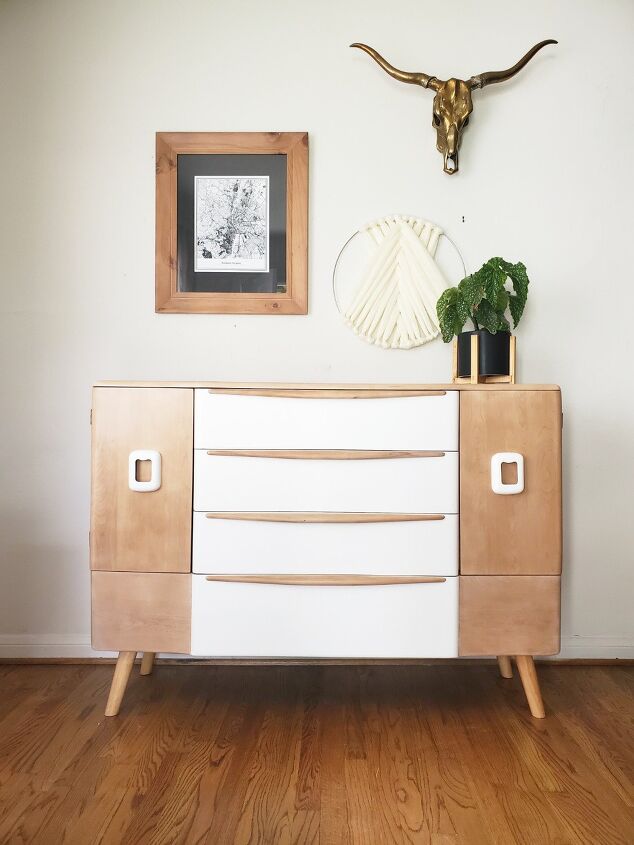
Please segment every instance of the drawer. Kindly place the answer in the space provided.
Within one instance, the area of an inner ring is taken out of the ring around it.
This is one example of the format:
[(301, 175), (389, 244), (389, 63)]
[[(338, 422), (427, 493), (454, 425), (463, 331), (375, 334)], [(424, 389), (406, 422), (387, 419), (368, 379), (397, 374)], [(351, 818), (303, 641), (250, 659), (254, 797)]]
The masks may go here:
[(458, 575), (458, 515), (269, 513), (213, 513), (195, 512), (193, 522), (193, 571), (199, 573), (340, 573), (414, 575)]
[(188, 653), (190, 649), (192, 575), (177, 573), (153, 573), (93, 571), (91, 579), (92, 603), (92, 647), (97, 650), (167, 652)]
[[(278, 391), (281, 395), (254, 395), (254, 391), (228, 393), (198, 389), (195, 393), (195, 448), (208, 449), (387, 449), (391, 450), (428, 449), (454, 451), (458, 450), (458, 393), (454, 391), (413, 391), (411, 396), (402, 396), (395, 390), (386, 398), (385, 391), (329, 391), (333, 397), (359, 397), (355, 398), (321, 398), (324, 391)], [(378, 392), (383, 398), (361, 398), (365, 396), (375, 397)]]
[[(458, 509), (458, 452), (439, 453), (432, 457), (395, 457), (336, 459), (311, 456), (307, 457), (290, 457), (211, 454), (204, 450), (195, 450), (194, 466), (194, 511), (310, 511), (456, 513)], [(368, 452), (358, 453), (367, 457)]]
[(335, 586), (291, 585), (208, 581), (204, 575), (192, 575), (192, 654), (220, 657), (405, 658), (457, 656), (458, 636), (458, 577), (452, 577), (438, 583), (356, 586)]
[(560, 648), (560, 576), (555, 576), (485, 576), (460, 576), (460, 655), (549, 655), (557, 653)]

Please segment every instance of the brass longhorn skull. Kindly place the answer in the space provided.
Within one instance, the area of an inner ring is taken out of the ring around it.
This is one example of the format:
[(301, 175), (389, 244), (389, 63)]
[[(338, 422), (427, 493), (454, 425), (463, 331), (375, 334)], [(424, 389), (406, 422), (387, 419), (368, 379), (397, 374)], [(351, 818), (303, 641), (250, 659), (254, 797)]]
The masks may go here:
[(422, 73), (405, 72), (394, 67), (388, 62), (374, 49), (362, 43), (355, 43), (349, 46), (358, 48), (366, 52), (390, 75), (399, 81), (419, 85), (425, 88), (431, 88), (436, 92), (433, 103), (433, 125), (437, 133), (437, 148), (444, 156), (444, 172), (452, 174), (458, 171), (458, 154), (462, 129), (469, 123), (469, 116), (473, 109), (472, 90), (509, 79), (519, 72), (533, 57), (540, 49), (549, 44), (557, 44), (557, 40), (549, 39), (536, 44), (512, 67), (502, 71), (491, 71), (482, 73), (467, 80), (452, 78), (445, 80)]

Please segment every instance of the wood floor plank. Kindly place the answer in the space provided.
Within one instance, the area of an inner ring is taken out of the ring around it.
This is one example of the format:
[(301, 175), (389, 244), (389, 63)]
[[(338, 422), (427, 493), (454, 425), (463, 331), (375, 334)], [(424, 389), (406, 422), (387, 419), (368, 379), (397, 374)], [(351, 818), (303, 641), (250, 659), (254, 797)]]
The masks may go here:
[[(467, 667), (464, 679), (459, 685), (454, 703), (446, 717), (453, 723), (453, 734), (457, 744), (459, 756), (467, 773), (468, 785), (478, 804), (479, 817), (487, 829), (488, 841), (505, 845), (512, 843), (525, 844), (524, 820), (529, 813), (530, 793), (534, 785), (529, 767), (524, 767), (520, 755), (513, 749), (505, 747), (504, 738), (495, 722), (495, 705), (506, 690), (497, 686), (499, 676), (492, 666), (488, 673)], [(550, 842), (551, 838), (540, 838), (546, 828), (541, 818), (532, 820), (526, 832), (526, 836), (535, 836), (534, 842)], [(436, 739), (440, 743), (444, 741), (442, 725)], [(446, 681), (449, 686), (457, 681), (455, 677)], [(481, 712), (486, 712), (486, 718), (482, 718)], [(513, 806), (513, 813), (508, 812)]]
[(20, 775), (16, 775), (17, 780), (23, 783), (18, 800), (7, 807), (7, 812), (3, 820), (0, 820), (0, 842), (15, 845), (19, 843), (31, 843), (39, 840), (44, 841), (39, 835), (40, 830), (53, 815), (57, 812), (60, 805), (67, 795), (69, 789), (57, 788), (46, 791), (34, 788), (32, 782), (24, 783)]
[(493, 665), (464, 666), (188, 666), (158, 665), (151, 677), (132, 676), (119, 717), (105, 719), (102, 713), (112, 672), (111, 666), (0, 666), (0, 843), (53, 845), (204, 845), (284, 845), (515, 845), (630, 845), (634, 840), (634, 666), (539, 666), (547, 716), (543, 721), (530, 717), (518, 678), (502, 680)]
[(434, 692), (429, 685), (423, 686), (420, 677), (414, 679), (411, 692), (413, 709), (412, 722), (416, 727), (418, 739), (416, 761), (423, 789), (425, 813), (432, 840), (450, 836), (449, 841), (464, 842), (474, 845), (485, 845), (493, 840), (476, 795), (471, 783), (465, 761), (461, 754), (454, 727), (458, 716), (451, 675), (446, 675), (442, 682), (443, 698), (442, 703), (432, 699), (433, 706), (429, 706), (429, 698)]
[(345, 758), (346, 747), (343, 741), (346, 729), (346, 701), (338, 680), (341, 675), (338, 667), (319, 667), (317, 671), (321, 672), (323, 681), (323, 691), (317, 707), (317, 715), (321, 728), (320, 815), (320, 843), (338, 843), (350, 845), (350, 829), (348, 805), (346, 791)]
[[(187, 679), (176, 672), (163, 677), (163, 696), (158, 700), (152, 699), (152, 709), (146, 710), (152, 687), (141, 678), (134, 690), (136, 696), (128, 705), (120, 733), (111, 739), (110, 746), (117, 748), (116, 753), (107, 747), (100, 749), (99, 758), (108, 762), (105, 774), (96, 786), (93, 797), (76, 824), (76, 836), (84, 835), (88, 839), (92, 830), (98, 830), (98, 841), (115, 844), (124, 841), (124, 833), (138, 812), (144, 798), (154, 783), (164, 757), (172, 750), (172, 741), (176, 741), (178, 730), (172, 719), (178, 701), (194, 692), (193, 688), (185, 689)], [(136, 750), (136, 755), (123, 752), (122, 744), (127, 740)], [(104, 730), (109, 730), (112, 723), (119, 720), (103, 718)], [(141, 717), (135, 715), (135, 705), (141, 712)]]
[(376, 786), (379, 791), (377, 797), (385, 818), (384, 831), (396, 830), (400, 832), (399, 840), (408, 843), (426, 840), (432, 834), (426, 823), (421, 786), (415, 761), (417, 750), (416, 744), (413, 740), (410, 722), (411, 717), (407, 709), (407, 701), (402, 692), (395, 701), (393, 687), (383, 673), (375, 673), (374, 695), (368, 696), (373, 704), (372, 713), (374, 720), (374, 738), (378, 741), (375, 746), (377, 753), (372, 755), (373, 769), (377, 773)]
[[(526, 710), (516, 705), (515, 713), (525, 726), (526, 742), (535, 742), (535, 752), (541, 759), (541, 764), (558, 783), (557, 790), (543, 789), (544, 802), (556, 811), (560, 823), (569, 835), (584, 843), (590, 842), (616, 845), (630, 842), (629, 834), (634, 832), (634, 817), (628, 807), (621, 802), (606, 778), (596, 770), (583, 748), (573, 742), (556, 712), (548, 721), (537, 721), (526, 715)], [(546, 698), (550, 689), (548, 675), (546, 671), (543, 685)]]
[[(248, 777), (253, 761), (254, 752), (264, 721), (265, 709), (259, 693), (254, 695), (254, 688), (257, 684), (252, 671), (233, 673), (230, 669), (228, 673), (220, 673), (217, 679), (218, 684), (227, 683), (227, 689), (220, 696), (229, 696), (228, 707), (210, 754), (207, 767), (200, 782), (199, 793), (202, 812), (195, 818), (191, 833), (192, 842), (209, 843), (222, 842), (230, 835), (234, 835), (239, 823), (248, 786)], [(266, 695), (266, 686), (262, 684), (262, 693)], [(236, 683), (236, 679), (241, 679), (242, 683)]]
[[(177, 669), (170, 677), (167, 693), (157, 709), (161, 714), (152, 731), (150, 721), (146, 727), (145, 765), (142, 760), (136, 765), (131, 759), (127, 764), (130, 774), (125, 792), (103, 833), (103, 843), (167, 841), (178, 841), (184, 825), (188, 825), (187, 803), (195, 781), (190, 778), (183, 783), (178, 778), (183, 771), (194, 776), (197, 770), (193, 765), (186, 771), (182, 765), (185, 759), (193, 763), (193, 759), (184, 748), (185, 742), (183, 737), (191, 728), (207, 700), (197, 695), (196, 679), (190, 675), (180, 675)], [(172, 801), (176, 794), (178, 802)], [(148, 767), (153, 774), (148, 776)]]
[[(517, 841), (512, 828), (512, 822), (505, 815), (496, 784), (487, 779), (479, 764), (479, 759), (473, 752), (473, 748), (466, 734), (464, 726), (459, 717), (446, 717), (443, 733), (454, 732), (458, 756), (461, 760), (468, 791), (473, 798), (477, 812), (476, 823), (469, 817), (470, 826), (475, 828), (479, 837), (472, 840), (499, 845), (514, 845)], [(468, 831), (462, 818), (454, 812), (453, 817), (460, 842), (469, 843)]]
[[(39, 725), (46, 724), (47, 713), (54, 713), (56, 709), (65, 699), (68, 692), (74, 688), (84, 675), (84, 668), (71, 666), (60, 672), (58, 667), (38, 667), (28, 674), (24, 666), (22, 675), (35, 677), (39, 683), (27, 684), (22, 695), (12, 696), (12, 680), (7, 678), (7, 686), (2, 692), (13, 700), (13, 707), (4, 714), (0, 722), (2, 729), (0, 733), (0, 785), (3, 781), (2, 772), (8, 762), (12, 766), (14, 754), (21, 749), (23, 735), (27, 736), (37, 729)], [(40, 668), (58, 670), (51, 673), (47, 671), (39, 672)]]
[[(196, 685), (189, 693), (192, 698), (192, 707), (174, 746), (179, 755), (168, 794), (160, 807), (160, 812), (152, 836), (163, 837), (168, 830), (172, 841), (192, 843), (203, 841), (206, 835), (204, 821), (215, 812), (216, 792), (205, 776), (210, 768), (215, 772), (216, 768), (211, 761), (215, 760), (214, 751), (219, 734), (226, 717), (228, 704), (224, 697), (213, 695), (215, 673), (198, 672), (195, 678)], [(139, 806), (136, 795), (133, 804), (143, 813), (147, 813), (148, 805)], [(197, 820), (203, 827), (203, 835), (192, 830)], [(126, 818), (126, 808), (121, 807), (121, 822)], [(183, 694), (188, 694), (188, 690), (184, 687)], [(122, 837), (123, 830), (119, 830), (119, 836)], [(209, 678), (210, 673), (214, 680)]]
[(294, 803), (294, 815), (291, 833), (291, 841), (300, 845), (315, 845), (319, 844), (321, 758), (320, 725), (317, 711), (320, 693), (320, 674), (303, 669), (303, 709), (300, 728), (301, 734)]
[[(296, 787), (301, 747), (302, 702), (297, 700), (297, 692), (291, 687), (283, 690), (276, 685), (266, 698), (266, 713), (254, 752), (253, 762), (248, 774), (248, 783), (235, 836), (236, 845), (269, 841), (287, 845), (292, 842), (292, 833), (295, 811), (294, 791)], [(277, 681), (282, 681), (286, 673), (276, 673)]]
[[(101, 835), (97, 838), (106, 821), (112, 817), (124, 795), (129, 770), (118, 764), (115, 755), (103, 752), (101, 740), (117, 742), (118, 734), (126, 730), (127, 723), (135, 719), (134, 710), (136, 695), (142, 685), (131, 684), (130, 694), (119, 717), (111, 719), (99, 716), (99, 732), (96, 737), (97, 746), (94, 754), (86, 756), (88, 764), (79, 770), (74, 784), (55, 816), (47, 822), (41, 833), (46, 841), (66, 843), (101, 841)], [(172, 703), (172, 710), (162, 711), (158, 709), (155, 728), (145, 745), (136, 746), (137, 756), (142, 767), (140, 775), (141, 789), (149, 790), (155, 782), (163, 757), (169, 753), (173, 733), (173, 713), (178, 689), (186, 681), (186, 676), (179, 676), (178, 683), (165, 685), (169, 691), (165, 698), (165, 704)], [(130, 825), (130, 818), (126, 818), (126, 825)]]
[(634, 732), (634, 716), (629, 720), (617, 720), (599, 706), (589, 708), (580, 702), (573, 706), (568, 700), (566, 689), (560, 683), (550, 683), (549, 696), (558, 713), (558, 718), (567, 733), (582, 750), (591, 762), (594, 769), (601, 772), (621, 801), (629, 807), (634, 807), (634, 760), (628, 759), (627, 742)]
[(30, 709), (23, 708), (20, 718), (16, 721), (10, 718), (2, 722), (8, 729), (0, 741), (0, 782), (4, 782), (8, 772), (12, 774), (18, 772), (30, 774), (32, 782), (39, 787), (43, 787), (43, 773), (47, 759), (52, 760), (59, 746), (59, 732), (65, 729), (72, 714), (80, 718), (83, 707), (93, 699), (95, 679), (92, 674), (84, 670), (67, 685), (54, 684), (49, 698), (40, 692), (32, 699)]

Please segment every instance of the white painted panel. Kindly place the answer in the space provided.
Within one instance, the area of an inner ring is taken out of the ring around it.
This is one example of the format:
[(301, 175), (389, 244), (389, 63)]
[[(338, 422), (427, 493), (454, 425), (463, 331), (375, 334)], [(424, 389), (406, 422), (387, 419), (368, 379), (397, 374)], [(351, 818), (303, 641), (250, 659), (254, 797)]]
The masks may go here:
[(435, 450), (454, 451), (458, 449), (458, 391), (450, 391), (441, 396), (363, 399), (310, 399), (221, 394), (210, 394), (206, 389), (196, 389), (195, 394), (195, 448), (216, 449), (330, 449)]
[(203, 450), (195, 450), (194, 489), (194, 511), (313, 511), (458, 513), (458, 452), (447, 452), (443, 457), (428, 457), (350, 460), (321, 460), (209, 455)]
[(355, 523), (289, 523), (207, 518), (204, 512), (195, 512), (193, 524), (193, 571), (200, 573), (276, 573), (315, 574), (322, 573), (418, 575), (456, 575), (458, 571), (458, 515), (446, 515), (442, 520), (402, 522)]
[(192, 580), (192, 654), (220, 657), (407, 658), (426, 657), (455, 657), (458, 653), (458, 577), (448, 578), (445, 582), (407, 585), (333, 587), (248, 584), (207, 581), (204, 575), (193, 575)]

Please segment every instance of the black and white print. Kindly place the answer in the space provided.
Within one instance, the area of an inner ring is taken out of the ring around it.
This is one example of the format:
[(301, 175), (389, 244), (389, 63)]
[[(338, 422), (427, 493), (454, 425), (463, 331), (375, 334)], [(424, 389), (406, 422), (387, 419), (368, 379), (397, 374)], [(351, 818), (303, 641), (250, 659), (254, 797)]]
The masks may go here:
[(269, 176), (195, 176), (195, 218), (194, 271), (199, 272), (267, 272), (269, 268)]

